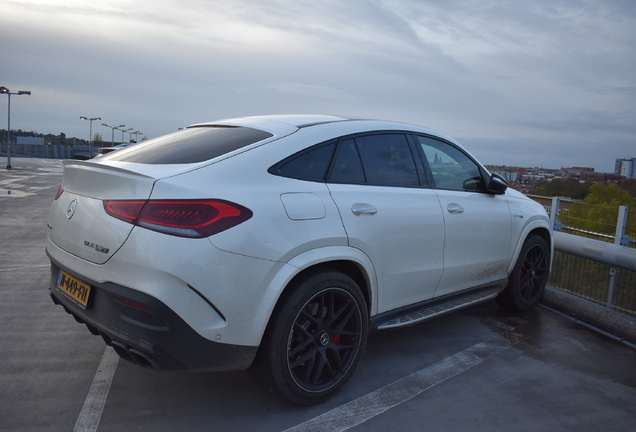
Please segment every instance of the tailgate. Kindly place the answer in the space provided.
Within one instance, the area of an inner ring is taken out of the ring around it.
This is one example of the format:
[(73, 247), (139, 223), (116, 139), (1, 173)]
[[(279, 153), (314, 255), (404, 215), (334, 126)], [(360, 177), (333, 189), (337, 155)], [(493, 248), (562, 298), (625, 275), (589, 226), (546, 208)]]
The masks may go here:
[(69, 253), (94, 263), (103, 264), (122, 246), (134, 226), (110, 216), (104, 211), (103, 200), (116, 199), (145, 200), (149, 197), (156, 179), (154, 177), (111, 166), (87, 163), (65, 162), (62, 186), (64, 191), (60, 197), (53, 202), (48, 219), (48, 235), (52, 243)]

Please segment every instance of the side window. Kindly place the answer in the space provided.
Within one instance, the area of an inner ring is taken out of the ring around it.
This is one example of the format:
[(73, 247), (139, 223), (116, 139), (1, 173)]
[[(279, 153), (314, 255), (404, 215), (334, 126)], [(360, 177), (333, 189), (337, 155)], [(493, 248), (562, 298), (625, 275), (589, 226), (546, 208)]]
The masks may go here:
[(366, 179), (362, 167), (359, 154), (354, 139), (346, 139), (341, 142), (338, 149), (338, 153), (335, 159), (329, 179), (330, 182), (337, 183), (351, 183), (356, 184), (365, 183)]
[(484, 189), (481, 173), (477, 165), (465, 154), (453, 146), (443, 142), (430, 138), (421, 136), (417, 136), (418, 141), (427, 160), (436, 187), (441, 189), (462, 190), (474, 190), (483, 191)]
[(335, 142), (329, 144), (320, 146), (291, 157), (270, 168), (269, 172), (273, 174), (296, 179), (311, 181), (323, 181), (335, 147)]
[(414, 160), (406, 136), (399, 134), (379, 134), (355, 138), (368, 184), (395, 186), (419, 186), (419, 180)]

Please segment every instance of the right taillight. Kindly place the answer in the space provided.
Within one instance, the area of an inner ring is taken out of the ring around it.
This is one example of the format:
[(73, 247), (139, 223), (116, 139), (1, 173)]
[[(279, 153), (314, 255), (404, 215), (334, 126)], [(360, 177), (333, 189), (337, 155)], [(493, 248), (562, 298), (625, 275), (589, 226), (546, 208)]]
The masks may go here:
[(211, 236), (235, 226), (251, 218), (253, 214), (249, 209), (232, 202), (213, 199), (215, 200), (178, 200), (118, 201), (112, 200), (104, 202), (104, 208), (109, 215), (141, 227), (167, 234), (181, 237), (198, 238)]

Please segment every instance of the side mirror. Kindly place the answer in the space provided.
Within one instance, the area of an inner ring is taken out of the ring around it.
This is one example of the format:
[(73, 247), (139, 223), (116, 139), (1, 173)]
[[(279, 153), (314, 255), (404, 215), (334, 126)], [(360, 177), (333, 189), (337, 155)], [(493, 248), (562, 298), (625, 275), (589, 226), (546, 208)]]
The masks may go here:
[(506, 180), (501, 176), (495, 173), (493, 173), (490, 178), (489, 183), (487, 188), (488, 192), (495, 194), (501, 194), (505, 193), (506, 189), (508, 188), (508, 184)]

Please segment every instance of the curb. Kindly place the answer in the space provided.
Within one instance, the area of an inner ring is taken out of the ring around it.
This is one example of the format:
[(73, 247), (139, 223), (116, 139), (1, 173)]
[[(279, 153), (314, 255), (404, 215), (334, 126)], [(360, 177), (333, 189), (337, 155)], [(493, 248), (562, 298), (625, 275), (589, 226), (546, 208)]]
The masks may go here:
[(546, 286), (541, 303), (574, 318), (598, 328), (627, 341), (636, 344), (636, 320), (625, 315), (620, 314), (593, 303), (551, 287)]

